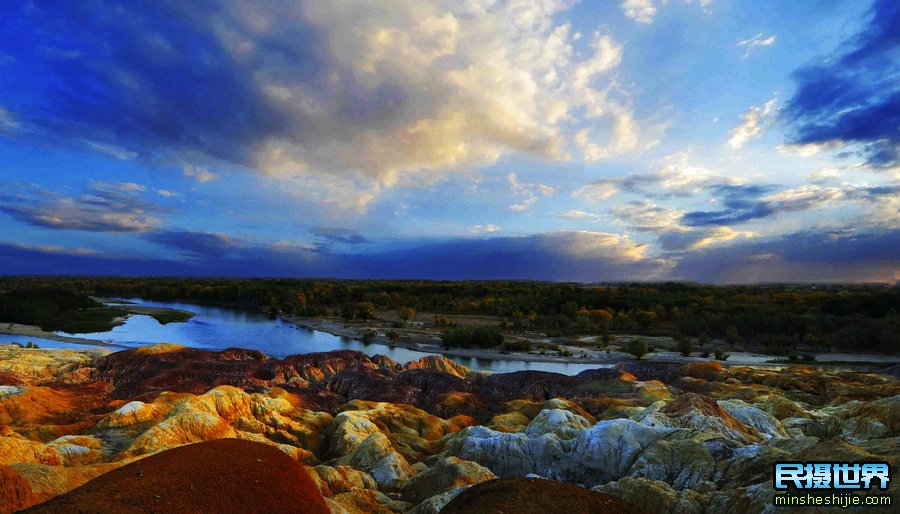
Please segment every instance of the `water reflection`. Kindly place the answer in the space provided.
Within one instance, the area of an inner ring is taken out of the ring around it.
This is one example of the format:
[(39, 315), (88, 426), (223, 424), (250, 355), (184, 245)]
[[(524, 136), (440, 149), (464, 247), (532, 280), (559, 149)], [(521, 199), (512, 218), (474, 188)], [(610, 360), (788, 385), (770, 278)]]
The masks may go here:
[[(365, 344), (353, 339), (298, 327), (278, 319), (270, 319), (267, 315), (233, 309), (205, 306), (175, 302), (158, 302), (139, 299), (128, 299), (128, 301), (147, 306), (172, 308), (186, 310), (197, 313), (189, 322), (162, 325), (150, 316), (138, 315), (131, 316), (126, 322), (110, 331), (77, 335), (86, 338), (112, 342), (132, 347), (158, 342), (170, 342), (201, 349), (218, 350), (230, 347), (239, 347), (259, 350), (273, 357), (282, 357), (293, 354), (330, 351), (344, 349), (357, 350), (370, 355), (381, 354), (402, 363), (432, 354), (374, 343)], [(455, 361), (473, 369), (500, 372), (527, 370), (548, 371), (567, 374), (576, 374), (583, 370), (606, 366), (600, 365), (511, 361), (464, 357), (450, 357)]]

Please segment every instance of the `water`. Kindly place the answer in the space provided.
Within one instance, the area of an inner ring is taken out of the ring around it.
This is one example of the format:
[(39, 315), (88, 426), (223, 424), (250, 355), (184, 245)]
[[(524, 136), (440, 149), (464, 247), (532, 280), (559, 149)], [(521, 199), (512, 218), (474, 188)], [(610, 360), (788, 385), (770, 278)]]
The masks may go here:
[[(187, 322), (162, 325), (153, 318), (145, 315), (131, 315), (125, 323), (114, 328), (110, 331), (85, 334), (58, 334), (105, 341), (129, 347), (135, 347), (158, 342), (169, 342), (200, 349), (215, 350), (236, 347), (259, 350), (273, 357), (282, 357), (293, 354), (330, 351), (345, 349), (361, 351), (369, 355), (381, 354), (401, 363), (434, 354), (373, 343), (366, 345), (359, 341), (322, 332), (305, 329), (278, 319), (269, 319), (266, 315), (227, 308), (212, 307), (183, 303), (158, 302), (134, 298), (126, 301), (145, 306), (175, 308), (197, 314)], [(460, 357), (450, 357), (455, 361), (472, 369), (499, 372), (530, 370), (548, 371), (573, 375), (585, 370), (606, 367), (610, 365), (513, 361)], [(43, 348), (78, 348), (78, 345), (18, 336), (0, 336), (0, 342), (14, 342), (5, 338), (17, 338), (22, 345), (31, 339)]]

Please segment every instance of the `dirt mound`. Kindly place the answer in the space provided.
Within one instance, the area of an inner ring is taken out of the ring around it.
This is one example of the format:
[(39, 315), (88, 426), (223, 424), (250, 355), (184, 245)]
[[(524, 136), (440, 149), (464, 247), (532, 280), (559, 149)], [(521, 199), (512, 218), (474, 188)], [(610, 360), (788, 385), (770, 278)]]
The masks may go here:
[(501, 478), (480, 483), (462, 492), (441, 510), (441, 514), (469, 514), (502, 513), (533, 514), (552, 512), (575, 512), (587, 514), (642, 514), (646, 513), (634, 505), (614, 497), (558, 481), (529, 478)]
[(34, 495), (28, 482), (21, 477), (18, 472), (8, 466), (0, 465), (0, 514), (10, 514), (36, 503), (40, 499)]
[(328, 509), (321, 494), (303, 466), (276, 447), (244, 440), (223, 439), (180, 447), (156, 454), (103, 475), (65, 494), (27, 510), (36, 513), (129, 513), (133, 512), (182, 513), (251, 512), (328, 514)]

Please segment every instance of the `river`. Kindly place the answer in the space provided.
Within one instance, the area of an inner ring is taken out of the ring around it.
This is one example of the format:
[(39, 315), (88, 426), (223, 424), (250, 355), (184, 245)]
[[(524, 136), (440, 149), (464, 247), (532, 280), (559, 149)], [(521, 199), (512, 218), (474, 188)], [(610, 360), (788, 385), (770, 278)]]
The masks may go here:
[[(176, 302), (160, 302), (128, 297), (126, 301), (145, 306), (170, 308), (194, 312), (195, 316), (187, 322), (161, 324), (148, 315), (131, 315), (126, 322), (109, 331), (83, 334), (59, 334), (114, 343), (128, 347), (136, 347), (159, 342), (169, 342), (200, 349), (215, 350), (236, 347), (259, 350), (273, 357), (282, 357), (293, 354), (342, 350), (356, 350), (371, 355), (381, 354), (402, 363), (433, 354), (373, 343), (365, 344), (360, 341), (323, 332), (305, 329), (279, 319), (270, 319), (267, 315), (235, 309), (205, 306)], [(508, 372), (526, 370), (548, 371), (573, 375), (585, 370), (606, 367), (610, 365), (519, 361), (450, 357), (455, 361), (472, 369), (497, 372)], [(0, 343), (18, 342), (22, 345), (31, 340), (44, 348), (85, 348), (81, 345), (24, 336), (0, 335)]]

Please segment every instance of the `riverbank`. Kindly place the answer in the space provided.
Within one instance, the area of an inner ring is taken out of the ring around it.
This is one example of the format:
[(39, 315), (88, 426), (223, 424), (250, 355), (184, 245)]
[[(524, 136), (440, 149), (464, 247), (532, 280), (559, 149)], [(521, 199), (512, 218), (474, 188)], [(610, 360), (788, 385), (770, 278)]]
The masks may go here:
[[(634, 362), (635, 358), (629, 353), (612, 349), (617, 344), (638, 336), (634, 335), (617, 335), (606, 349), (588, 348), (577, 344), (566, 345), (567, 341), (584, 343), (596, 338), (584, 337), (573, 340), (562, 338), (540, 338), (524, 339), (535, 345), (553, 345), (570, 355), (547, 355), (538, 350), (526, 352), (479, 348), (446, 348), (441, 345), (439, 334), (419, 329), (392, 329), (408, 336), (394, 341), (385, 336), (386, 329), (378, 326), (350, 325), (338, 320), (284, 316), (285, 321), (306, 329), (324, 332), (337, 336), (362, 341), (365, 333), (373, 330), (376, 334), (368, 343), (458, 358), (562, 364), (581, 364), (612, 365), (622, 362)], [(900, 364), (900, 358), (881, 355), (849, 353), (830, 353), (817, 356), (821, 363), (814, 361), (800, 361), (772, 362), (779, 357), (751, 352), (731, 351), (726, 360), (721, 362), (723, 366), (747, 366), (777, 368), (793, 365), (828, 368), (838, 366), (842, 368), (880, 368)], [(689, 363), (716, 360), (712, 357), (686, 356), (674, 351), (659, 350), (648, 353), (641, 360), (645, 362)], [(411, 334), (428, 342), (417, 342), (410, 339)]]
[(3, 323), (0, 327), (0, 334), (4, 334), (13, 335), (43, 339), (73, 344), (105, 347), (114, 348), (126, 348), (126, 346), (94, 339), (70, 336), (59, 335), (53, 332), (44, 331), (39, 327), (28, 325)]

